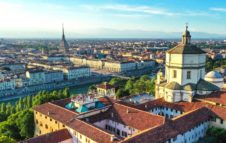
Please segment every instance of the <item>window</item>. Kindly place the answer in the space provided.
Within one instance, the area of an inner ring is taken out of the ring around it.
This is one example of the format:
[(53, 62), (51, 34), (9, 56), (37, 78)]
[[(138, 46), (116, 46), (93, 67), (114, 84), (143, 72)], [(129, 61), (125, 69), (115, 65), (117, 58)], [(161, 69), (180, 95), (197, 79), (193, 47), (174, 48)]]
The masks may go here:
[(176, 141), (177, 139), (177, 137), (175, 137), (174, 136), (173, 141)]
[(223, 124), (224, 122), (223, 118), (222, 120), (221, 118), (220, 123)]
[(48, 125), (45, 125), (45, 128), (48, 129)]
[(118, 133), (116, 134), (120, 136), (120, 130), (118, 128), (116, 133)]
[(127, 137), (127, 133), (123, 131), (122, 132), (122, 136)]
[(176, 78), (177, 77), (177, 73), (176, 70), (173, 70), (173, 78)]
[(187, 79), (191, 79), (191, 71), (187, 71)]
[(80, 139), (82, 139), (82, 135), (80, 135)]

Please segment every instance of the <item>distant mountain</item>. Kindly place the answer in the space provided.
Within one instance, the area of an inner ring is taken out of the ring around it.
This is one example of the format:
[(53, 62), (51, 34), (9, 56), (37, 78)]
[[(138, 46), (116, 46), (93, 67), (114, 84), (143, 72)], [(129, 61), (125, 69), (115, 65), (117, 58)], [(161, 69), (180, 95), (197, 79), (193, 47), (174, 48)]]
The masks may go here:
[[(102, 37), (109, 38), (155, 38), (153, 39), (159, 38), (174, 39), (174, 38), (178, 39), (181, 37), (182, 33), (183, 32), (170, 32), (152, 31), (134, 30), (124, 30), (106, 29), (101, 29), (96, 31), (94, 32), (96, 33), (84, 35), (82, 34), (81, 33), (81, 37), (99, 37), (104, 38)], [(192, 38), (197, 39), (226, 39), (226, 35), (217, 34), (211, 33), (199, 32), (195, 32), (191, 31)], [(73, 36), (73, 34), (70, 35)]]
[[(74, 31), (66, 31), (65, 36), (66, 34), (66, 39), (83, 38), (134, 38), (138, 38), (142, 39), (143, 38), (162, 39), (180, 39), (183, 31), (181, 32), (168, 32), (156, 31), (152, 31), (136, 30), (138, 29), (132, 30), (122, 30), (106, 28), (102, 28), (98, 29), (94, 29), (85, 31), (81, 33)], [(61, 37), (61, 33), (54, 31), (49, 32), (43, 31), (39, 31), (38, 33), (36, 32), (23, 32), (23, 34), (19, 33), (15, 34), (11, 33), (6, 34), (8, 35), (0, 35), (0, 37), (5, 38), (30, 38), (28, 39), (35, 38), (39, 38), (43, 39), (48, 38), (53, 38), (60, 39)], [(226, 33), (225, 35), (221, 34), (208, 33), (202, 32), (196, 32), (190, 31), (193, 39), (222, 39), (226, 40)]]

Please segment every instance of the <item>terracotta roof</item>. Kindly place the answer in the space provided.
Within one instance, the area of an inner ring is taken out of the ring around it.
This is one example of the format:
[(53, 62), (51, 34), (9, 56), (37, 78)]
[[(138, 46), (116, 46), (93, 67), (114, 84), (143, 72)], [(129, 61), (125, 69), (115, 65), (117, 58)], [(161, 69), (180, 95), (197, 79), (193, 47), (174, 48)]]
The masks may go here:
[(181, 115), (176, 117), (177, 118), (173, 118), (173, 125), (180, 133), (181, 134), (186, 132), (187, 131), (188, 131), (196, 126), (201, 123), (207, 121), (212, 118), (214, 114), (207, 108), (205, 107), (201, 107), (203, 108), (200, 108), (193, 110)]
[(217, 92), (214, 92), (208, 95), (204, 95), (196, 96), (197, 99), (201, 99), (203, 101), (208, 101), (221, 104), (226, 105), (226, 91), (221, 91)]
[(138, 105), (137, 108), (138, 108), (142, 110), (148, 111), (156, 107), (166, 107), (181, 111), (186, 113), (187, 112), (204, 107), (206, 107), (212, 111), (215, 115), (221, 118), (226, 120), (226, 116), (225, 107), (218, 106), (203, 102), (198, 101), (188, 102), (183, 102), (171, 103), (164, 101), (165, 100), (161, 98), (159, 99), (147, 102), (143, 104)]
[(161, 125), (157, 127), (151, 128), (140, 133), (139, 134), (126, 139), (121, 143), (161, 143), (165, 142), (170, 139), (175, 137), (179, 134), (185, 133), (187, 131), (193, 128), (199, 124), (209, 119), (211, 114), (207, 108), (204, 107), (196, 110), (194, 110), (192, 111), (187, 114), (183, 115), (180, 116), (171, 121), (170, 120), (166, 120), (165, 124)]
[(169, 125), (171, 124), (166, 124), (153, 128), (149, 129), (144, 132), (142, 132), (139, 134), (135, 136), (133, 136), (124, 140), (122, 143), (161, 143), (165, 142), (169, 139), (173, 137), (178, 135), (180, 133), (173, 127)]
[[(144, 103), (136, 106), (120, 101), (116, 102), (115, 100), (106, 100), (106, 98), (102, 98), (100, 99), (112, 105), (107, 111), (82, 119), (76, 119), (75, 116), (79, 114), (64, 108), (60, 106), (68, 102), (67, 99), (58, 101), (51, 103), (46, 103), (42, 105), (35, 107), (34, 110), (42, 113), (47, 116), (51, 116), (52, 118), (61, 122), (80, 133), (85, 135), (89, 138), (97, 142), (104, 143), (110, 143), (112, 138), (113, 134), (104, 129), (101, 129), (93, 124), (94, 123), (101, 120), (108, 119), (121, 123), (125, 125), (136, 129), (140, 131), (140, 132), (127, 138), (123, 142), (123, 139), (119, 137), (113, 142), (134, 143), (160, 143), (165, 142), (169, 139), (174, 137), (179, 134), (183, 133), (193, 128), (199, 124), (209, 119), (214, 116), (224, 119), (226, 119), (225, 107), (216, 106), (208, 103), (198, 101), (190, 102), (184, 102), (170, 103), (163, 100), (162, 98)], [(157, 107), (166, 107), (174, 109), (181, 111), (185, 113), (170, 120), (163, 118), (165, 117), (160, 116), (147, 112), (151, 109)], [(215, 96), (226, 96), (224, 92), (216, 92)], [(212, 94), (214, 100), (216, 98)]]
[(85, 122), (78, 119), (74, 119), (74, 120), (67, 124), (67, 126), (84, 135), (96, 142), (101, 143), (113, 143), (118, 142), (121, 138), (116, 139), (118, 140), (111, 141), (111, 137), (114, 135), (110, 133), (95, 126)]
[(72, 137), (68, 131), (67, 129), (63, 129), (61, 130), (60, 130), (46, 134), (36, 137), (20, 142), (18, 143), (58, 143), (72, 138)]
[(134, 128), (139, 130), (143, 130), (149, 128), (163, 124), (165, 122), (165, 118), (161, 116), (155, 115), (148, 112), (144, 111), (134, 108), (130, 107), (117, 103), (116, 103), (111, 107), (107, 110), (107, 111), (100, 114), (95, 115), (88, 118), (90, 123), (92, 123), (106, 119), (109, 119)]
[(77, 115), (78, 115), (78, 113), (71, 111), (63, 107), (61, 107), (52, 103), (48, 102), (48, 103), (43, 104), (35, 107), (34, 110), (35, 111), (39, 112), (54, 119), (63, 123), (65, 123), (69, 121)]

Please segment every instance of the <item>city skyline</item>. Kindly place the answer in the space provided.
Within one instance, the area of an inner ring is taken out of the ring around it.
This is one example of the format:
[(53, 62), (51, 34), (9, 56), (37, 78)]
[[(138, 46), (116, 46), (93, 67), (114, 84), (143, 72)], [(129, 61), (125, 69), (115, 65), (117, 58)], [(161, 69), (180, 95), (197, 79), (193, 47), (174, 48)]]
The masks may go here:
[(226, 2), (214, 2), (213, 0), (201, 1), (189, 0), (181, 1), (177, 0), (169, 1), (155, 1), (157, 0), (149, 1), (142, 0), (138, 2), (133, 0), (129, 1), (122, 1), (118, 0), (114, 1), (102, 1), (104, 0), (93, 1), (89, 0), (85, 2), (79, 0), (73, 1), (71, 0), (66, 2), (61, 0), (55, 1), (50, 0), (46, 1), (41, 0), (25, 2), (21, 0), (7, 0), (3, 1), (0, 1), (0, 15), (1, 19), (0, 28), (0, 37), (3, 38), (56, 38), (60, 38), (61, 30), (61, 24), (64, 22), (66, 38), (177, 38), (182, 30), (184, 29), (186, 22), (189, 22), (189, 29), (194, 33), (193, 38), (224, 38), (226, 34), (226, 30), (224, 27), (226, 19)]

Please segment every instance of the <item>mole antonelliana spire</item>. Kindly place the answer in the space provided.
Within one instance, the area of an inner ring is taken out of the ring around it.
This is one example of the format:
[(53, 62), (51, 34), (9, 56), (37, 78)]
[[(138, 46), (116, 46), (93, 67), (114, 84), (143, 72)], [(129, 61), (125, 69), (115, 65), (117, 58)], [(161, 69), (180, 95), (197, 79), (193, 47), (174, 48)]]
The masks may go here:
[(62, 23), (62, 37), (60, 45), (60, 51), (66, 53), (68, 53), (69, 49), (69, 46), (65, 38), (64, 30), (64, 26)]

